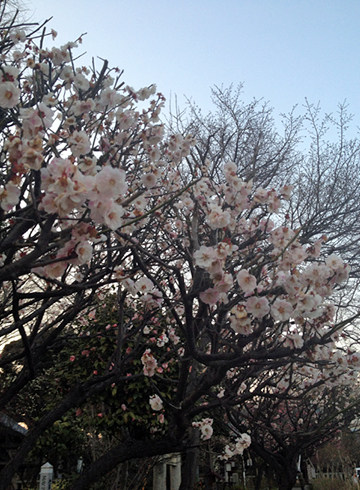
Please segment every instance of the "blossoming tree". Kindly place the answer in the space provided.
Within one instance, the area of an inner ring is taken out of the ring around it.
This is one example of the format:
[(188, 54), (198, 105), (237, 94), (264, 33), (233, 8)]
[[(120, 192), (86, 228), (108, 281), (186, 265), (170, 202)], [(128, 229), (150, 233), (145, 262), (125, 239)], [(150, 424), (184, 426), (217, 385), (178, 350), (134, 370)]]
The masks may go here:
[[(3, 389), (0, 405), (3, 410), (36, 377), (52, 368), (50, 352), (61, 352), (69, 336), (82, 333), (72, 329), (73, 322), (86, 327), (95, 314), (94, 306), (116, 288), (116, 335), (108, 336), (108, 324), (98, 320), (97, 336), (113, 339), (112, 349), (80, 378), (74, 380), (34, 425), (0, 476), (0, 490), (7, 488), (14, 473), (42, 434), (63, 416), (112, 389), (118, 397), (120, 427), (128, 415), (121, 406), (138, 381), (147, 386), (146, 421), (140, 434), (124, 430), (118, 444), (84, 470), (71, 488), (83, 490), (121, 462), (136, 457), (186, 450), (193, 428), (199, 428), (202, 441), (213, 435), (212, 410), (223, 406), (219, 385), (235, 374), (234, 383), (249, 385), (258, 379), (257, 394), (266, 389), (282, 367), (290, 371), (293, 366), (318, 366), (323, 382), (346, 376), (360, 362), (354, 354), (336, 350), (335, 342), (345, 322), (335, 323), (334, 309), (329, 299), (337, 285), (347, 280), (350, 267), (334, 254), (320, 260), (320, 242), (302, 242), (301, 228), (291, 229), (286, 213), (279, 214), (280, 209), (286, 209), (293, 188), (282, 183), (277, 190), (241, 175), (236, 162), (221, 159), (194, 161), (189, 155), (196, 142), (192, 135), (176, 133), (166, 137), (159, 116), (164, 100), (153, 85), (137, 90), (123, 84), (120, 71), (109, 69), (106, 61), (100, 70), (75, 67), (73, 53), (78, 42), (44, 49), (45, 30), (27, 33), (15, 27), (1, 31), (0, 49), (1, 167), (0, 196), (1, 218), (0, 240), (1, 320), (0, 338), (3, 345), (16, 342), (0, 360), (0, 368), (12, 367), (15, 376)], [(75, 369), (78, 352), (69, 356), (68, 369)], [(86, 350), (86, 334), (77, 338), (82, 352)], [(236, 396), (227, 402), (238, 406), (240, 399)], [(246, 397), (255, 396), (249, 388)]]
[[(290, 228), (302, 228), (300, 240), (303, 244), (310, 241), (322, 240), (321, 255), (339, 254), (352, 267), (352, 279), (338, 303), (344, 308), (358, 310), (358, 300), (356, 292), (358, 285), (358, 240), (360, 212), (356, 196), (359, 188), (360, 144), (358, 138), (350, 138), (348, 131), (353, 119), (346, 104), (339, 104), (337, 114), (330, 114), (322, 117), (320, 105), (314, 106), (306, 100), (304, 113), (294, 109), (289, 115), (282, 115), (282, 132), (274, 131), (274, 110), (261, 99), (246, 103), (242, 99), (243, 84), (235, 88), (213, 88), (212, 95), (214, 110), (205, 116), (195, 104), (189, 103), (187, 119), (181, 112), (172, 114), (170, 119), (172, 128), (194, 134), (197, 140), (196, 148), (191, 153), (191, 158), (199, 163), (207, 158), (218, 164), (230, 160), (235, 162), (242, 176), (253, 180), (256, 186), (266, 187), (270, 185), (280, 187), (285, 183), (294, 187), (290, 200), (290, 204), (285, 210)], [(214, 176), (217, 171), (216, 164), (213, 169)]]

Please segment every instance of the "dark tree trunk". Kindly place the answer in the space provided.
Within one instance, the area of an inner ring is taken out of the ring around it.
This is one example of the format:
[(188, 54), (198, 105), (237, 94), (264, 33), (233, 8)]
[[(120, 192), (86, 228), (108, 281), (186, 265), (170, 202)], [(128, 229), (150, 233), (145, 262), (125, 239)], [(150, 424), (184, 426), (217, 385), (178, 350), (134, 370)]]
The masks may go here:
[(193, 490), (196, 482), (196, 477), (198, 468), (199, 454), (199, 430), (193, 430), (190, 437), (190, 443), (191, 447), (183, 454), (183, 461), (181, 473), (181, 481), (180, 490)]
[(259, 467), (257, 473), (256, 471), (255, 486), (255, 490), (260, 490), (261, 488), (262, 477), (263, 477), (264, 466), (262, 463)]
[(287, 469), (284, 468), (284, 470), (281, 474), (277, 474), (277, 478), (278, 482), (279, 490), (292, 490), (296, 482), (297, 472), (295, 468), (295, 471), (291, 471), (291, 468)]
[(206, 460), (206, 467), (205, 486), (205, 490), (214, 490), (215, 486), (215, 479), (213, 469), (213, 465), (212, 454), (210, 450), (210, 444), (208, 444), (207, 452), (208, 450), (208, 452)]

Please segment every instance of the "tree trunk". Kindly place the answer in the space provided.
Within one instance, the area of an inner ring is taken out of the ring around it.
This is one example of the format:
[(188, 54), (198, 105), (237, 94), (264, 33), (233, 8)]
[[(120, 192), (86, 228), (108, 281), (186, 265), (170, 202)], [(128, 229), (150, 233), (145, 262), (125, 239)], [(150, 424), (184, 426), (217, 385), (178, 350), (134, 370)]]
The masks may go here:
[(261, 488), (261, 484), (263, 475), (264, 465), (262, 464), (258, 467), (258, 471), (256, 472), (255, 485), (255, 490), (260, 490)]
[(210, 447), (210, 443), (208, 443), (207, 452), (208, 450), (206, 465), (205, 487), (205, 490), (214, 490), (215, 486), (215, 482), (213, 468), (213, 464), (212, 455)]
[(292, 490), (296, 482), (296, 478), (297, 472), (289, 471), (285, 471), (285, 469), (282, 473), (277, 475), (279, 490)]
[(184, 455), (185, 459), (182, 465), (180, 490), (193, 490), (195, 486), (198, 467), (199, 453), (199, 430), (193, 430), (190, 437), (190, 447)]

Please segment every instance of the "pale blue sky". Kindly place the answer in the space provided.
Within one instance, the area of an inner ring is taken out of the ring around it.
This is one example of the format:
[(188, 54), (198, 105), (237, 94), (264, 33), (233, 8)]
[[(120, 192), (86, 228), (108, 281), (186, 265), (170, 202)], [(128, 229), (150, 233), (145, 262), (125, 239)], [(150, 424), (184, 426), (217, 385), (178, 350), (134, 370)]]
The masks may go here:
[(276, 114), (290, 111), (295, 104), (302, 105), (306, 96), (311, 103), (320, 102), (324, 112), (336, 112), (338, 103), (347, 100), (350, 112), (355, 113), (353, 127), (360, 126), (360, 100), (359, 96), (360, 68), (359, 50), (360, 38), (360, 0), (151, 0), (102, 0), (26, 0), (35, 22), (53, 16), (50, 26), (60, 33), (54, 44), (62, 44), (87, 31), (81, 50), (87, 52), (86, 65), (93, 55), (108, 59), (110, 64), (125, 70), (124, 81), (136, 89), (154, 82), (167, 98), (176, 94), (182, 106), (185, 95), (193, 99), (206, 112), (210, 107), (210, 86), (244, 83), (244, 99), (263, 98), (273, 106)]

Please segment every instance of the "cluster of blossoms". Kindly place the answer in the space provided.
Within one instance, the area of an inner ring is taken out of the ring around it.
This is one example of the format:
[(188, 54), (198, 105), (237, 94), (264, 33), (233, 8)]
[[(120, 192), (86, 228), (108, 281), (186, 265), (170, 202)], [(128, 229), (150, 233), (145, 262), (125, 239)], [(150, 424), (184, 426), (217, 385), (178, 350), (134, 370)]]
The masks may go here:
[(146, 349), (146, 350), (141, 358), (141, 361), (144, 367), (143, 370), (145, 376), (153, 377), (158, 367), (157, 361), (153, 355), (150, 349)]
[(219, 457), (222, 459), (226, 460), (230, 459), (236, 455), (242, 455), (245, 449), (247, 449), (251, 444), (251, 438), (248, 433), (243, 433), (237, 438), (236, 439), (234, 444), (226, 445), (224, 451), (224, 453)]
[[(40, 49), (21, 31), (16, 31), (16, 51), (9, 52), (1, 66), (0, 89), (0, 108), (12, 111), (13, 128), (4, 140), (3, 155), (9, 165), (6, 182), (0, 183), (0, 205), (2, 210), (8, 213), (21, 206), (20, 200), (25, 197), (39, 212), (58, 216), (53, 225), (53, 231), (66, 236), (65, 230), (73, 228), (68, 243), (61, 247), (54, 243), (49, 245), (52, 252), (43, 262), (53, 261), (54, 265), (36, 265), (34, 270), (45, 277), (60, 278), (68, 266), (89, 264), (96, 251), (100, 235), (92, 234), (95, 227), (104, 226), (113, 231), (122, 228), (126, 233), (135, 230), (134, 222), (145, 213), (152, 199), (163, 199), (157, 196), (181, 189), (179, 176), (171, 167), (190, 152), (194, 139), (190, 136), (173, 135), (165, 146), (165, 156), (160, 151), (160, 144), (164, 145), (164, 129), (158, 118), (164, 101), (162, 94), (156, 94), (156, 85), (136, 90), (118, 83), (118, 77), (106, 69), (100, 76), (84, 67), (74, 69), (72, 62), (72, 51), (78, 43), (68, 43), (60, 48)], [(27, 177), (36, 171), (40, 185), (24, 194), (21, 190)], [(135, 105), (152, 98), (148, 108), (140, 112)], [(84, 234), (83, 221), (87, 222), (90, 217), (94, 229)], [(36, 91), (41, 79), (44, 89), (41, 94)], [(137, 155), (132, 160), (122, 155)]]
[(149, 278), (142, 276), (135, 280), (128, 278), (124, 278), (124, 271), (119, 267), (116, 272), (116, 277), (122, 284), (129, 294), (135, 297), (139, 297), (141, 302), (144, 307), (149, 308), (155, 308), (161, 305), (163, 300), (162, 297), (162, 293), (154, 284)]
[[(164, 330), (160, 333), (157, 329), (149, 328), (147, 325), (144, 329), (144, 335), (150, 334), (147, 342), (155, 344), (157, 348), (166, 348), (166, 351), (171, 351), (169, 344), (171, 343), (175, 353), (177, 351), (178, 355), (181, 356), (183, 352), (183, 347), (177, 347), (180, 342), (180, 337), (176, 335), (173, 327), (168, 327), (169, 337)], [(158, 366), (158, 362), (150, 348), (146, 349), (141, 358), (144, 375), (150, 377), (154, 376), (156, 372), (160, 374), (164, 372), (164, 370), (170, 370), (169, 365), (173, 363), (176, 360), (172, 357), (167, 361)]]
[[(229, 219), (227, 229), (231, 230), (234, 238), (231, 242), (224, 240), (213, 246), (202, 245), (193, 254), (195, 264), (206, 272), (213, 285), (199, 294), (201, 301), (213, 307), (220, 303), (227, 304), (237, 295), (238, 300), (230, 310), (229, 318), (231, 327), (236, 334), (250, 335), (263, 318), (270, 316), (275, 325), (283, 325), (279, 340), (282, 344), (299, 350), (303, 345), (304, 326), (323, 335), (334, 317), (334, 310), (326, 299), (333, 293), (335, 285), (348, 279), (351, 268), (335, 255), (328, 256), (323, 263), (319, 261), (321, 240), (308, 249), (299, 242), (299, 234), (285, 226), (275, 228), (272, 220), (263, 218), (259, 220), (254, 215), (248, 222), (241, 218), (233, 222)], [(245, 184), (235, 173), (234, 164), (230, 162), (224, 166), (224, 174), (227, 181), (225, 185), (224, 204), (227, 213), (234, 216), (245, 209), (271, 210), (275, 212), (280, 209), (282, 200), (288, 199), (291, 191), (290, 186), (282, 189), (278, 194), (257, 189), (251, 199), (249, 183)], [(234, 263), (241, 263), (242, 245), (234, 239), (240, 231), (242, 236), (257, 236), (253, 248), (259, 250), (256, 254), (256, 275), (244, 265), (235, 273), (228, 270), (229, 263), (232, 271)], [(229, 199), (230, 191), (236, 185), (242, 198), (241, 205)], [(262, 261), (261, 250), (270, 250), (271, 262), (259, 268)], [(213, 220), (209, 227), (218, 228)], [(210, 205), (205, 203), (204, 209)], [(222, 222), (219, 228), (225, 226)], [(213, 215), (210, 210), (208, 216)], [(230, 203), (235, 204), (229, 208)]]
[(200, 429), (200, 436), (202, 440), (206, 440), (210, 439), (213, 434), (213, 430), (212, 426), (213, 422), (213, 419), (209, 418), (205, 418), (198, 422), (193, 422), (192, 425), (195, 429), (196, 428)]
[(198, 250), (194, 252), (194, 257), (196, 265), (204, 269), (209, 272), (211, 278), (214, 282), (214, 287), (208, 289), (200, 294), (200, 299), (207, 304), (214, 304), (220, 300), (226, 298), (226, 293), (233, 287), (233, 279), (230, 273), (223, 272), (227, 257), (237, 250), (238, 246), (225, 242), (220, 242), (216, 248), (203, 245)]

